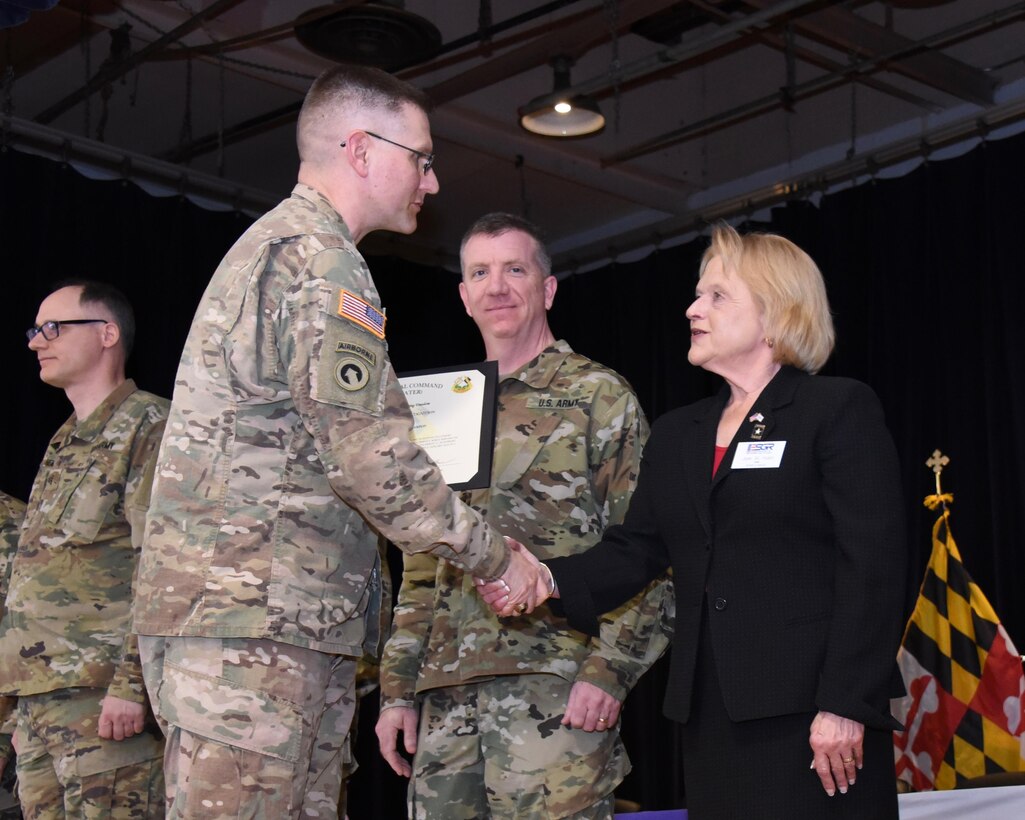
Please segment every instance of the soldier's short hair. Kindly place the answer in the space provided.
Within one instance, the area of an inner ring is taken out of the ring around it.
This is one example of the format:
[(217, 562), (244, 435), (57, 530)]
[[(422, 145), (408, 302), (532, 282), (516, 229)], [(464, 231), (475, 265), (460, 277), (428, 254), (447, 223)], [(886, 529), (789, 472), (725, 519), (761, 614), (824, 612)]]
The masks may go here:
[(111, 313), (113, 323), (119, 327), (120, 337), (126, 360), (132, 351), (136, 332), (134, 309), (123, 292), (111, 284), (97, 280), (82, 278), (68, 278), (58, 282), (51, 288), (50, 293), (68, 287), (81, 287), (80, 304), (101, 304)]
[(544, 235), (539, 227), (525, 218), (505, 212), (492, 212), (478, 218), (470, 227), (463, 236), (460, 247), (460, 255), (461, 259), (468, 241), (475, 236), (481, 235), (492, 237), (499, 236), (510, 231), (518, 231), (528, 234), (535, 242), (535, 260), (544, 277), (551, 274), (551, 257), (545, 246)]
[(374, 67), (345, 64), (339, 64), (325, 71), (316, 78), (307, 93), (297, 122), (297, 143), (301, 160), (308, 154), (303, 140), (309, 123), (328, 108), (334, 110), (379, 109), (399, 113), (404, 105), (412, 105), (429, 114), (431, 103), (426, 93), (410, 84)]

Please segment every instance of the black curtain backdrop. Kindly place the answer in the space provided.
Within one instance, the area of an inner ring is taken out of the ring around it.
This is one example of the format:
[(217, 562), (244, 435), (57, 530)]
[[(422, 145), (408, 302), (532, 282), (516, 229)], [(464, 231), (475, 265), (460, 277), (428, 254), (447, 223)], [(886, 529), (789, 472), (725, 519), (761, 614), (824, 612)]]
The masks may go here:
[[(1025, 134), (982, 145), (957, 159), (926, 163), (903, 178), (875, 182), (823, 197), (817, 205), (798, 201), (773, 210), (770, 221), (745, 227), (782, 233), (806, 249), (823, 269), (838, 327), (838, 349), (824, 372), (864, 379), (880, 394), (901, 457), (913, 574), (907, 589), (909, 612), (929, 554), (933, 516), (920, 503), (934, 489), (934, 477), (923, 463), (937, 447), (951, 457), (943, 488), (954, 493), (953, 530), (969, 570), (996, 609), (1019, 649), (1025, 649), (1025, 552), (1020, 545), (1025, 505), (1025, 435), (1019, 413), (1025, 413), (1024, 246), (1019, 232), (1025, 220), (1020, 188), (1025, 180)], [(0, 489), (25, 498), (48, 438), (71, 410), (61, 393), (40, 383), (34, 357), (26, 351), (23, 330), (33, 324), (37, 305), (56, 279), (80, 275), (107, 279), (125, 290), (139, 313), (138, 341), (128, 369), (143, 388), (169, 396), (180, 350), (199, 296), (221, 256), (251, 221), (243, 215), (203, 211), (180, 197), (153, 198), (129, 182), (87, 180), (67, 165), (7, 150), (0, 151), (0, 235), (5, 292), (10, 296), (0, 340), (10, 367), (0, 446)], [(551, 315), (552, 328), (578, 350), (620, 371), (632, 382), (650, 419), (718, 389), (718, 380), (687, 364), (688, 328), (684, 313), (693, 296), (697, 265), (707, 241), (700, 239), (630, 264), (617, 264), (562, 279)], [(369, 260), (388, 312), (390, 349), (397, 371), (482, 359), (483, 347), (456, 294), (456, 275), (389, 258)], [(617, 793), (650, 809), (675, 807), (685, 801), (675, 728), (660, 715), (666, 659), (641, 681), (628, 700), (622, 721), (635, 770)], [(363, 704), (356, 753), (362, 765), (351, 783), (350, 817), (403, 818), (404, 782), (380, 764), (373, 730), (377, 709), (373, 695)]]

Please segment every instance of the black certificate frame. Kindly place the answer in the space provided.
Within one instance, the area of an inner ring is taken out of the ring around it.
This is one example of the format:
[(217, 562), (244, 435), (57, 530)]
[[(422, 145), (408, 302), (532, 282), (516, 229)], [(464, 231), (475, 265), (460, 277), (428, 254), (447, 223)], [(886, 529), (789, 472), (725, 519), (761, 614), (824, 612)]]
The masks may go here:
[[(405, 372), (397, 375), (408, 401), (410, 396), (403, 381), (414, 378), (437, 377), (453, 384), (469, 371), (479, 371), (484, 377), (483, 395), (481, 403), (480, 433), (477, 451), (476, 470), (469, 480), (458, 482), (446, 482), (453, 491), (471, 490), (488, 488), (491, 483), (497, 416), (497, 402), (499, 374), (497, 361), (487, 360), (480, 362)], [(432, 458), (436, 458), (430, 447), (417, 441)]]

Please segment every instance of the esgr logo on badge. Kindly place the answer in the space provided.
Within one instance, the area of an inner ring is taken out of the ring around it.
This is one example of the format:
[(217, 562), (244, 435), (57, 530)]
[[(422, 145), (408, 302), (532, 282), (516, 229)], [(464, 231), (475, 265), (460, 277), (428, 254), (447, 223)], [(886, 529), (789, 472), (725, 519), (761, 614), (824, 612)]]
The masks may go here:
[(784, 439), (774, 441), (761, 441), (745, 442), (738, 444), (731, 467), (735, 469), (773, 469), (781, 467), (783, 456), (787, 443)]

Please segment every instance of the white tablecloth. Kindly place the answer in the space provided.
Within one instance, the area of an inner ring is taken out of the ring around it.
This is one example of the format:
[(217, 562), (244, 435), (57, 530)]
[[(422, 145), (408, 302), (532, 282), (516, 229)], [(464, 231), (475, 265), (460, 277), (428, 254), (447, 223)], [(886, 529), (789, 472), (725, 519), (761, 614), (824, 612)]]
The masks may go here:
[(900, 820), (1012, 820), (1025, 817), (1025, 786), (1003, 786), (997, 787), (903, 794), (899, 796)]
[[(1012, 820), (1025, 817), (1025, 786), (1004, 786), (998, 787), (917, 793), (900, 795), (898, 799), (901, 820)], [(687, 820), (687, 810), (673, 810), (622, 814), (617, 815), (618, 820)]]

